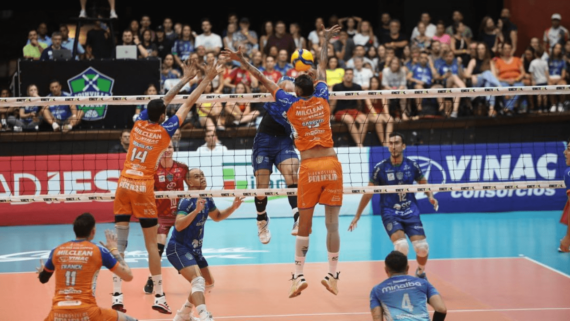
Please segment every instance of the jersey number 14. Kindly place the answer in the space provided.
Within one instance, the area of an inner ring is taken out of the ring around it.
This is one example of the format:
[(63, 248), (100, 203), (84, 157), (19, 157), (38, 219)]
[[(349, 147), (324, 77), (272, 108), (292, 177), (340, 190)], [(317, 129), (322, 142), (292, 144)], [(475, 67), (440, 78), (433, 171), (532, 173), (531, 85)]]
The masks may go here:
[(138, 151), (137, 148), (133, 148), (131, 158), (131, 162), (133, 162), (136, 160), (140, 160), (141, 163), (144, 163), (148, 154), (148, 151)]

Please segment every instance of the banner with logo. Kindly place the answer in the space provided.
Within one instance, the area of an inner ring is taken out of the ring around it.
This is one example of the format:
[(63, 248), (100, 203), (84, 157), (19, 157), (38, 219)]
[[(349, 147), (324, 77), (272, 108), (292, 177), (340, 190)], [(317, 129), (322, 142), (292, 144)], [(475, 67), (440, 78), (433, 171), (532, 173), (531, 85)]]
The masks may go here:
[[(487, 144), (427, 146), (407, 146), (404, 152), (404, 156), (416, 161), (430, 184), (446, 184), (491, 182), (561, 180), (566, 167), (563, 152), (567, 145), (563, 142), (549, 142), (547, 143)], [(435, 196), (439, 202), (439, 213), (460, 213), (562, 210), (566, 201), (565, 189), (530, 189), (528, 190), (506, 190), (460, 191), (436, 193)], [(391, 156), (387, 148), (376, 147), (370, 149), (370, 173), (377, 163)], [(424, 193), (416, 193), (421, 213), (436, 213)], [(372, 212), (379, 215), (379, 195), (374, 195), (373, 200)]]

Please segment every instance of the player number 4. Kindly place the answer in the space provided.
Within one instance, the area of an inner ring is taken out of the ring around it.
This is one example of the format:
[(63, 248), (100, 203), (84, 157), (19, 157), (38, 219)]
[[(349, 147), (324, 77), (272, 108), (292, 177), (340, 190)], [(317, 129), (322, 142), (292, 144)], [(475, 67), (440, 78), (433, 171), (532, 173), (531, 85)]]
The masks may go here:
[(66, 286), (75, 286), (76, 281), (76, 277), (77, 271), (66, 271), (65, 275), (66, 279)]
[(138, 151), (137, 148), (133, 148), (132, 153), (131, 160), (132, 162), (138, 159), (142, 163), (144, 163), (146, 159), (148, 152), (149, 151)]
[(413, 311), (413, 306), (411, 303), (411, 301), (408, 293), (404, 293), (402, 303), (402, 309), (408, 310), (411, 314)]

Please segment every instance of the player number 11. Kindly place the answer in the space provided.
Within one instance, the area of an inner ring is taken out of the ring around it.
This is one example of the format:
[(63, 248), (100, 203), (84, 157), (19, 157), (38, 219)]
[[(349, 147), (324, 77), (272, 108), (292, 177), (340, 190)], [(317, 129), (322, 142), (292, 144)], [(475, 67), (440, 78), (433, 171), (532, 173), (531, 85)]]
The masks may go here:
[(66, 281), (66, 286), (75, 286), (76, 281), (76, 277), (77, 271), (66, 271), (65, 275)]

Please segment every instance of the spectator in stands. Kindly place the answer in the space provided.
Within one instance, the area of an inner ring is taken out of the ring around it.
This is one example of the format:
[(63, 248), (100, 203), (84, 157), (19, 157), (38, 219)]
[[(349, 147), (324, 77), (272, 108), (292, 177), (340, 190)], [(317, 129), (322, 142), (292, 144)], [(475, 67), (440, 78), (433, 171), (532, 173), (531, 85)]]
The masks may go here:
[(445, 23), (441, 20), (437, 22), (436, 28), (436, 32), (432, 38), (434, 41), (438, 41), (442, 43), (443, 44), (451, 45), (451, 39), (450, 35), (446, 34), (445, 31)]
[[(436, 31), (437, 27), (433, 24), (429, 21), (431, 21), (431, 17), (429, 13), (425, 12), (421, 14), (421, 16), (420, 21), (426, 26), (426, 30), (425, 33), (427, 37), (432, 38), (436, 33)], [(419, 35), (418, 27), (417, 26), (413, 29), (411, 37), (412, 40)]]
[(543, 49), (539, 51), (543, 51), (544, 52), (542, 57), (540, 58), (546, 61), (548, 60), (549, 54), (545, 48), (540, 44), (540, 42), (539, 38), (535, 37), (532, 37), (530, 41), (530, 47), (532, 47), (535, 52), (538, 51), (541, 49)]
[(291, 55), (295, 49), (295, 43), (293, 39), (290, 35), (286, 33), (286, 26), (284, 22), (280, 21), (275, 24), (275, 33), (267, 38), (267, 42), (264, 48), (265, 54), (269, 54), (269, 50), (272, 46), (276, 46), (278, 50), (287, 50), (287, 58)]
[[(402, 57), (402, 51), (405, 46), (408, 45), (408, 41), (406, 37), (400, 33), (400, 24), (399, 20), (392, 20), (390, 23), (390, 34), (388, 38), (384, 40), (384, 45), (388, 48), (394, 49), (396, 57)], [(426, 31), (426, 35), (428, 35)]]
[(326, 71), (327, 79), (327, 84), (330, 90), (332, 91), (334, 85), (338, 84), (343, 82), (345, 71), (344, 69), (339, 67), (338, 58), (334, 57), (332, 57), (328, 59), (328, 67)]
[(349, 68), (354, 68), (355, 66), (354, 59), (359, 58), (363, 59), (364, 64), (368, 63), (372, 65), (373, 63), (369, 58), (365, 57), (366, 51), (364, 46), (360, 45), (359, 45), (355, 47), (352, 58), (347, 61), (346, 63), (346, 67)]
[[(232, 12), (228, 14), (228, 25), (233, 24), (237, 27), (239, 20), (238, 16), (236, 13)], [(227, 36), (227, 29), (223, 31), (221, 36), (223, 37)]]
[[(385, 66), (386, 61), (387, 51), (386, 47), (383, 45), (379, 45), (378, 48), (378, 60), (377, 69), (380, 74), (382, 70)], [(391, 49), (392, 51), (393, 53), (393, 49)]]
[(253, 54), (252, 59), (252, 65), (262, 72), (265, 71), (263, 56), (261, 52), (259, 51), (257, 51)]
[(570, 41), (567, 41), (565, 45), (564, 56), (563, 56), (566, 63), (566, 82), (569, 83), (570, 83)]
[(195, 43), (196, 47), (200, 46), (204, 46), (206, 53), (211, 52), (218, 55), (220, 51), (222, 46), (223, 46), (221, 36), (211, 32), (212, 26), (208, 18), (202, 20), (202, 29), (203, 33), (197, 36)]
[[(452, 34), (450, 47), (453, 52), (457, 58), (461, 58), (464, 67), (466, 67), (469, 62), (470, 58), (469, 53), (469, 47), (470, 39), (464, 36), (465, 32), (464, 31), (466, 26), (461, 22), (456, 22), (452, 27), (453, 34)], [(473, 50), (476, 51), (476, 46)]]
[(479, 40), (485, 43), (490, 50), (493, 55), (497, 52), (497, 35), (498, 31), (492, 18), (486, 15), (482, 20), (479, 32)]
[(370, 82), (370, 80), (373, 76), (373, 72), (368, 68), (364, 68), (363, 58), (357, 56), (354, 60), (353, 78), (353, 82), (361, 86), (363, 90), (368, 90)]
[[(180, 38), (182, 34), (182, 30), (183, 24), (179, 22), (177, 23), (175, 23), (173, 28), (174, 32), (175, 36), (176, 35), (175, 39), (179, 39)], [(193, 33), (192, 32), (193, 36), (195, 35), (194, 31)]]
[(307, 42), (305, 38), (301, 35), (301, 28), (299, 24), (295, 22), (291, 23), (289, 29), (290, 33), (294, 40), (296, 47), (296, 49), (306, 49), (307, 47)]
[(178, 79), (181, 77), (181, 73), (178, 69), (174, 68), (174, 58), (172, 54), (167, 54), (162, 64), (161, 77), (161, 82), (163, 85), (165, 81), (171, 79)]
[[(215, 102), (216, 103), (208, 102), (201, 103), (197, 103), (196, 106), (200, 125), (208, 131), (216, 129), (216, 125), (221, 131), (225, 129), (221, 122), (221, 113), (223, 108), (221, 103)], [(209, 83), (205, 89), (204, 94), (208, 94), (213, 93), (214, 89), (213, 84)]]
[(276, 83), (279, 81), (279, 80), (283, 75), (278, 71), (274, 69), (275, 65), (275, 61), (273, 57), (269, 56), (266, 57), (265, 69), (262, 73), (269, 79)]
[(86, 46), (89, 45), (92, 49), (93, 56), (97, 59), (113, 58), (113, 47), (114, 45), (111, 40), (110, 34), (110, 30), (106, 24), (99, 21), (95, 21), (93, 29), (89, 30), (87, 34)]
[(142, 31), (142, 39), (141, 43), (143, 48), (147, 51), (148, 56), (146, 57), (158, 57), (158, 53), (156, 44), (152, 41), (152, 37), (151, 30), (147, 29)]
[(551, 52), (553, 47), (558, 43), (565, 44), (569, 39), (569, 33), (567, 29), (561, 25), (561, 14), (556, 13), (551, 16), (552, 26), (544, 32), (543, 40), (545, 44), (545, 48), (546, 48)]
[(46, 23), (43, 22), (38, 25), (37, 32), (38, 38), (38, 42), (46, 44), (48, 46), (50, 46), (52, 43), (51, 38), (47, 35), (48, 33), (48, 31)]
[[(501, 84), (494, 74), (492, 69), (492, 64), (493, 64), (490, 51), (484, 42), (477, 43), (476, 57), (471, 59), (465, 71), (465, 77), (470, 78), (473, 85), (473, 87), (501, 87)], [(496, 116), (495, 101), (495, 96), (488, 96), (486, 99), (489, 106), (489, 116), (493, 117)]]
[(426, 25), (422, 22), (420, 21), (417, 26), (418, 32), (418, 36), (412, 38), (412, 45), (417, 47), (421, 49), (422, 50), (427, 50), (430, 48), (432, 39), (425, 34), (426, 30)]
[[(525, 74), (522, 80), (524, 86), (533, 86), (533, 76), (530, 70), (530, 65), (535, 58), (535, 52), (532, 47), (528, 47), (524, 52), (522, 57), (522, 61), (525, 72)], [(528, 96), (529, 110), (534, 112), (535, 108), (534, 103), (534, 96)]]
[(343, 63), (347, 62), (352, 56), (354, 51), (355, 47), (354, 41), (350, 38), (346, 30), (341, 30), (339, 34), (339, 40), (333, 43), (334, 48), (336, 57)]
[(320, 49), (320, 38), (318, 30), (319, 30), (320, 26), (324, 24), (324, 21), (322, 17), (317, 17), (315, 20), (315, 30), (311, 31), (308, 36), (308, 48), (314, 50), (318, 52)]
[[(244, 83), (249, 89), (254, 88), (258, 86), (258, 80), (251, 76), (248, 70), (243, 69), (241, 65), (235, 68), (228, 74), (224, 76), (224, 86), (231, 88), (232, 92), (235, 91), (235, 88), (238, 83)], [(245, 54), (245, 58), (249, 61), (249, 57)]]
[(151, 24), (151, 20), (149, 15), (144, 15), (141, 17), (140, 26), (141, 26), (139, 32), (140, 37), (142, 38), (146, 30), (150, 31), (151, 37), (151, 42), (154, 42), (156, 38), (155, 32), (150, 28)]
[(135, 19), (134, 19), (130, 22), (128, 30), (129, 28), (133, 33), (133, 35), (135, 35), (139, 36), (140, 34), (140, 22)]
[(207, 130), (205, 136), (205, 141), (206, 143), (198, 148), (197, 152), (201, 153), (222, 152), (226, 152), (228, 149), (218, 141), (218, 138), (215, 130)]
[(223, 39), (223, 42), (224, 48), (228, 48), (233, 51), (237, 51), (237, 49), (239, 45), (234, 39), (234, 35), (237, 31), (237, 25), (233, 24), (229, 24), (226, 31), (226, 35)]
[(339, 23), (342, 24), (346, 22), (346, 27), (342, 29), (347, 30), (348, 37), (352, 39), (358, 32), (359, 29), (360, 31), (360, 27), (362, 22), (362, 18), (355, 16), (350, 16), (352, 17), (347, 17), (339, 19)]
[[(369, 59), (371, 61), (372, 65), (372, 71), (376, 74), (378, 70), (379, 57), (378, 56), (378, 51), (377, 47), (376, 47), (371, 46), (367, 51), (365, 57)], [(381, 44), (378, 48), (382, 47), (385, 53), (385, 49)]]
[[(108, 1), (110, 8), (110, 18), (113, 19), (118, 19), (118, 16), (115, 10), (115, 0), (108, 0)], [(86, 10), (86, 6), (87, 0), (80, 0), (81, 11), (80, 12), (79, 18), (85, 18), (87, 17)]]
[(270, 48), (266, 48), (267, 42), (270, 37), (273, 36), (274, 32), (274, 27), (273, 22), (269, 21), (266, 21), (264, 25), (264, 34), (260, 37), (259, 46), (259, 50), (266, 55), (268, 54), (268, 49)]
[[(566, 85), (566, 63), (563, 57), (562, 46), (560, 43), (556, 43), (552, 48), (551, 54), (548, 63), (548, 68), (549, 72), (548, 83), (550, 85)], [(565, 101), (566, 95), (549, 95), (552, 106), (549, 112), (563, 112), (564, 110), (563, 102)]]
[(71, 51), (70, 51), (66, 49), (61, 46), (62, 42), (62, 36), (60, 32), (54, 32), (52, 35), (52, 44), (44, 50), (42, 52), (42, 56), (41, 54), (40, 60), (44, 61), (45, 60), (53, 60), (58, 58), (54, 56), (56, 50), (69, 52), (69, 56), (71, 57)]
[(244, 17), (239, 20), (239, 30), (234, 33), (233, 37), (236, 44), (245, 48), (246, 53), (251, 56), (253, 52), (258, 50), (259, 46), (258, 45), (258, 36), (256, 32), (250, 29), (250, 22), (248, 18)]
[[(158, 89), (153, 83), (149, 84), (143, 94), (146, 95), (158, 95)], [(140, 104), (142, 105), (137, 105), (136, 108), (135, 113), (133, 117), (133, 122), (137, 120), (138, 116), (143, 110), (147, 108), (147, 104)]]
[[(441, 65), (437, 71), (438, 78), (444, 81), (445, 88), (466, 88), (466, 86), (462, 79), (464, 78), (464, 71), (461, 62), (461, 58), (455, 58), (455, 54), (451, 51), (446, 52), (443, 58), (444, 58), (445, 63)], [(453, 111), (445, 110), (445, 115), (453, 118), (457, 118), (461, 99), (457, 97), (453, 97)], [(444, 105), (440, 103), (440, 111)]]
[[(414, 86), (414, 89), (428, 89), (432, 87), (434, 78), (437, 77), (437, 72), (432, 63), (429, 59), (429, 57), (426, 51), (421, 51), (418, 59), (418, 63), (411, 68), (408, 72), (407, 77), (408, 82)], [(422, 98), (416, 98), (416, 104), (418, 112), (423, 110), (422, 102)]]
[(128, 45), (136, 46), (137, 50), (137, 55), (138, 59), (145, 58), (149, 56), (149, 54), (147, 50), (143, 47), (141, 41), (140, 41), (138, 36), (128, 29), (123, 31), (122, 40), (122, 45), (125, 45), (130, 46)]
[(23, 48), (23, 54), (24, 58), (28, 59), (39, 60), (43, 51), (49, 46), (44, 43), (38, 41), (38, 36), (36, 30), (31, 30), (28, 34), (28, 42)]
[[(495, 76), (500, 82), (503, 87), (519, 87), (523, 86), (522, 80), (525, 74), (524, 67), (520, 58), (512, 56), (512, 46), (508, 43), (503, 43), (502, 54), (495, 62)], [(504, 113), (512, 113), (518, 101), (519, 95), (514, 95), (505, 100), (505, 106)]]
[(274, 68), (283, 75), (286, 75), (290, 69), (294, 67), (290, 64), (289, 59), (290, 55), (287, 50), (283, 49), (282, 49), (280, 50), (279, 50), (277, 62)]
[(166, 36), (164, 31), (164, 27), (161, 25), (159, 25), (156, 30), (156, 38), (155, 42), (154, 42), (156, 46), (157, 56), (163, 60), (164, 60), (167, 55), (171, 54), (171, 50), (173, 46), (173, 42), (168, 38)]
[(379, 36), (380, 36), (381, 43), (384, 43), (384, 39), (388, 38), (390, 34), (390, 23), (392, 19), (389, 13), (382, 13), (381, 16), (381, 23), (380, 32)]
[[(11, 117), (15, 117), (12, 115), (15, 108), (13, 107), (0, 107), (0, 129), (3, 131), (9, 130), (8, 123), (11, 119)], [(9, 89), (3, 87), (0, 91), (0, 97), (4, 98), (12, 96), (10, 94), (10, 93)]]
[[(16, 133), (23, 130), (28, 131), (38, 131), (41, 120), (41, 115), (44, 107), (36, 106), (28, 106), (26, 107), (21, 107), (19, 110), (19, 118), (12, 116), (8, 116), (8, 123)], [(35, 84), (30, 84), (27, 89), (27, 97), (39, 97), (38, 89)], [(2, 127), (0, 124), (0, 128)]]
[(90, 44), (86, 44), (85, 49), (85, 53), (82, 58), (82, 60), (87, 61), (91, 61), (95, 59), (95, 57), (93, 54), (93, 49)]
[[(173, 22), (171, 18), (170, 17), (166, 17), (163, 21), (162, 25), (165, 36), (169, 41), (173, 42), (179, 38), (179, 35), (174, 31), (173, 26)], [(160, 25), (157, 29), (157, 33), (160, 27)]]
[(179, 67), (183, 67), (183, 62), (189, 58), (191, 53), (195, 51), (194, 43), (194, 39), (190, 25), (184, 25), (182, 28), (182, 33), (180, 38), (174, 42), (174, 46), (172, 48), (172, 54), (174, 57), (176, 63)]
[(130, 142), (130, 130), (128, 129), (124, 129), (121, 133), (119, 143), (114, 145), (108, 152), (109, 153), (127, 153), (129, 148)]
[[(71, 52), (73, 52), (73, 48), (75, 40), (75, 38), (70, 38), (69, 36), (69, 32), (68, 28), (66, 24), (60, 24), (59, 29), (60, 32), (62, 37), (62, 41), (61, 46)], [(78, 40), (77, 47), (77, 51), (76, 60), (78, 60), (84, 55), (85, 51), (83, 47), (79, 42)]]
[[(390, 116), (388, 106), (382, 105), (382, 99), (368, 99), (365, 101), (367, 108), (367, 118), (369, 122), (375, 124), (376, 132), (380, 142), (383, 146), (387, 146), (389, 134), (393, 132), (393, 120)], [(376, 91), (381, 89), (381, 83), (378, 77), (375, 76), (370, 79), (369, 90), (372, 90)], [(386, 129), (384, 132), (384, 124), (386, 124)]]
[(441, 43), (438, 41), (433, 41), (431, 47), (431, 52), (430, 59), (434, 65), (435, 68), (438, 69), (440, 65), (443, 61), (442, 57), (444, 53), (442, 49)]
[(463, 23), (463, 18), (464, 20), (463, 14), (459, 11), (457, 10), (453, 12), (452, 16), (453, 24), (446, 28), (446, 33), (452, 36), (456, 34), (453, 30), (453, 26), (456, 24), (460, 23), (464, 24), (464, 29), (462, 33), (462, 37), (468, 41), (469, 41), (473, 38), (473, 34), (471, 28)]
[[(418, 47), (413, 46), (410, 50), (411, 52), (410, 58), (408, 61), (404, 61), (404, 65), (407, 69), (409, 72), (415, 66), (419, 63), (419, 59), (421, 51)], [(429, 60), (429, 55), (428, 58)]]
[(518, 40), (518, 27), (510, 20), (511, 14), (509, 8), (503, 8), (501, 12), (500, 19), (502, 26), (501, 30), (506, 42), (510, 42), (513, 48), (513, 56), (515, 53), (517, 48)]
[[(45, 121), (50, 125), (51, 125), (54, 131), (61, 131), (65, 133), (71, 130), (71, 129), (79, 124), (83, 116), (83, 112), (77, 109), (75, 105), (56, 105), (54, 106), (49, 106), (43, 110), (43, 116)], [(57, 80), (52, 80), (49, 85), (50, 93), (48, 96), (53, 97), (59, 97), (72, 96), (68, 93), (63, 91), (60, 82)]]
[[(399, 58), (393, 57), (389, 60), (387, 60), (388, 66), (383, 69), (382, 74), (382, 90), (406, 90), (406, 74), (405, 69), (401, 66)], [(404, 97), (399, 100), (400, 108), (399, 115), (395, 115), (397, 119), (408, 120), (408, 116), (406, 112), (406, 101)], [(383, 101), (383, 106), (389, 106), (389, 102), (386, 98)]]
[[(255, 126), (255, 121), (259, 114), (259, 110), (252, 110), (250, 103), (244, 102), (227, 102), (225, 108), (226, 115), (232, 115), (233, 123), (236, 127), (242, 124), (247, 124), (250, 126)], [(237, 94), (244, 94), (248, 93), (248, 89), (243, 83), (239, 83), (236, 85), (235, 92)], [(270, 56), (266, 59), (272, 59)], [(228, 125), (227, 120), (226, 121), (226, 125)]]
[(368, 49), (371, 47), (377, 47), (379, 43), (377, 37), (373, 34), (373, 29), (369, 21), (363, 21), (360, 25), (359, 31), (353, 38), (355, 45), (361, 45)]
[[(544, 60), (542, 58), (544, 51), (541, 47), (538, 51), (533, 51), (534, 58), (531, 62), (529, 67), (529, 71), (531, 75), (531, 85), (536, 86), (544, 86), (548, 84), (549, 72), (549, 68), (548, 63)], [(537, 106), (536, 110), (540, 113), (546, 111), (548, 102), (546, 95), (537, 95)]]
[(477, 56), (477, 47), (479, 43), (475, 41), (472, 41), (469, 45), (468, 49), (469, 57), (467, 62), (464, 62), (464, 64), (466, 63), (467, 64), (469, 63), (471, 59), (475, 59)]
[[(363, 147), (364, 140), (367, 130), (367, 119), (365, 115), (359, 111), (363, 109), (360, 106), (362, 100), (331, 100), (331, 114), (334, 115), (336, 121), (346, 124), (351, 135), (357, 147)], [(347, 68), (344, 75), (343, 82), (333, 86), (333, 91), (360, 91), (362, 90), (361, 86), (353, 82), (353, 69)]]

